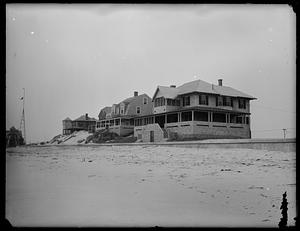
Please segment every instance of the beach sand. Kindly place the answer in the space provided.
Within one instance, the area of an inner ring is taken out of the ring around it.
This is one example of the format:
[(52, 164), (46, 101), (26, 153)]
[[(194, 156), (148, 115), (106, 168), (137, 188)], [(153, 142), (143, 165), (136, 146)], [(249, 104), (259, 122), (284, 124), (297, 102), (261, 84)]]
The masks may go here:
[(152, 226), (176, 227), (180, 226), (189, 227), (277, 227), (281, 217), (280, 207), (283, 193), (287, 191), (288, 209), (288, 225), (294, 225), (294, 218), (296, 214), (296, 153), (248, 149), (216, 149), (210, 148), (204, 149), (176, 147), (144, 146), (74, 146), (20, 147), (6, 149), (6, 217), (13, 226), (45, 226), (49, 227), (66, 226), (86, 227), (93, 226), (124, 226), (147, 227)]

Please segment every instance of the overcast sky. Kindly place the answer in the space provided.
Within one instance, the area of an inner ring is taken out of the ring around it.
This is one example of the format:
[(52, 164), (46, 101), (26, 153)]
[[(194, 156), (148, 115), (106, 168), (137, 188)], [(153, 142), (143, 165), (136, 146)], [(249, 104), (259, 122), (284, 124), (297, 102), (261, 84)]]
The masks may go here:
[(23, 93), (22, 87), (26, 89), (26, 98), (25, 105), (27, 142), (50, 140), (53, 136), (62, 133), (62, 120), (69, 116), (72, 120), (86, 113), (96, 119), (102, 107), (109, 106), (133, 95), (134, 90), (152, 97), (157, 85), (178, 85), (198, 79), (216, 84), (219, 78), (223, 78), (223, 85), (235, 88), (257, 98), (251, 102), (251, 126), (253, 138), (266, 137), (283, 137), (283, 128), (288, 128), (287, 137), (295, 137), (296, 101), (296, 16), (289, 5), (116, 5), (38, 4), (34, 5), (8, 4), (6, 12), (6, 128), (13, 126), (20, 128), (22, 105), (20, 98)]

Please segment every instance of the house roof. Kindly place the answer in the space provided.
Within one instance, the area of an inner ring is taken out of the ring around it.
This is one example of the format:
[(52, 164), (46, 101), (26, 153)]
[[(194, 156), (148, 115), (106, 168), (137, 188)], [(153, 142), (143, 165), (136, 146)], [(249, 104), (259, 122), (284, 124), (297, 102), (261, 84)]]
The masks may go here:
[(163, 97), (173, 99), (177, 97), (178, 93), (178, 89), (170, 87), (162, 86), (158, 86), (154, 94), (153, 98), (158, 97)]
[(128, 98), (127, 98), (119, 103), (119, 104), (122, 103), (129, 103), (133, 101), (134, 99), (134, 97), (130, 97)]
[(158, 86), (153, 97), (153, 99), (156, 97), (162, 97), (174, 99), (175, 98), (179, 95), (182, 95), (187, 94), (193, 92), (209, 93), (210, 94), (222, 95), (236, 97), (242, 97), (252, 99), (257, 99), (252, 96), (249, 95), (230, 87), (211, 84), (202, 80), (195, 80), (190, 82), (189, 82), (182, 85), (176, 88), (167, 87), (163, 86)]
[(127, 98), (119, 103), (119, 104), (124, 103), (130, 103), (134, 100), (140, 97), (142, 97), (146, 95), (145, 93), (140, 95)]
[(112, 108), (113, 107), (107, 106), (102, 109), (100, 110), (103, 111), (106, 113), (110, 113)]
[(184, 84), (178, 87), (178, 93), (179, 95), (186, 94), (192, 92), (202, 92), (207, 93), (216, 94), (212, 87), (212, 84), (206, 82), (201, 80), (196, 80)]
[(71, 121), (71, 120), (68, 116), (67, 118), (62, 121)]
[(86, 115), (83, 115), (78, 118), (73, 121), (96, 121), (96, 119), (95, 118), (87, 117), (86, 119)]
[(256, 99), (256, 98), (252, 96), (235, 89), (227, 86), (222, 86), (214, 85), (214, 89), (217, 94), (228, 96), (238, 97), (242, 97), (252, 99)]

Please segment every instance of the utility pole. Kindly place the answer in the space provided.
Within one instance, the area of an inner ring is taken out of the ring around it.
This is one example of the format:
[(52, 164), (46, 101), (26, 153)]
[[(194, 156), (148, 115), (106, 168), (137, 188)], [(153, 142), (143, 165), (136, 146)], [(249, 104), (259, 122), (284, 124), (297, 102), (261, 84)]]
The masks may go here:
[(283, 130), (284, 134), (284, 140), (286, 137), (286, 130), (288, 130), (284, 128)]

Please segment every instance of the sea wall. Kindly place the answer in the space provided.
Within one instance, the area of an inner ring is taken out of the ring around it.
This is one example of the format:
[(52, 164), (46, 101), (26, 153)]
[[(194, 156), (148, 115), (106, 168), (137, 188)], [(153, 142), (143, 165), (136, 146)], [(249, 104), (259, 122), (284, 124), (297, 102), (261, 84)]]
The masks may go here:
[(173, 142), (151, 142), (143, 143), (145, 142), (139, 143), (117, 143), (111, 144), (107, 143), (103, 144), (91, 144), (91, 146), (99, 145), (102, 146), (154, 146), (152, 145), (159, 146), (177, 147), (198, 148), (235, 148), (258, 149), (262, 149), (271, 151), (294, 152), (296, 151), (296, 139), (224, 139), (220, 140), (216, 139), (216, 140), (189, 141)]

